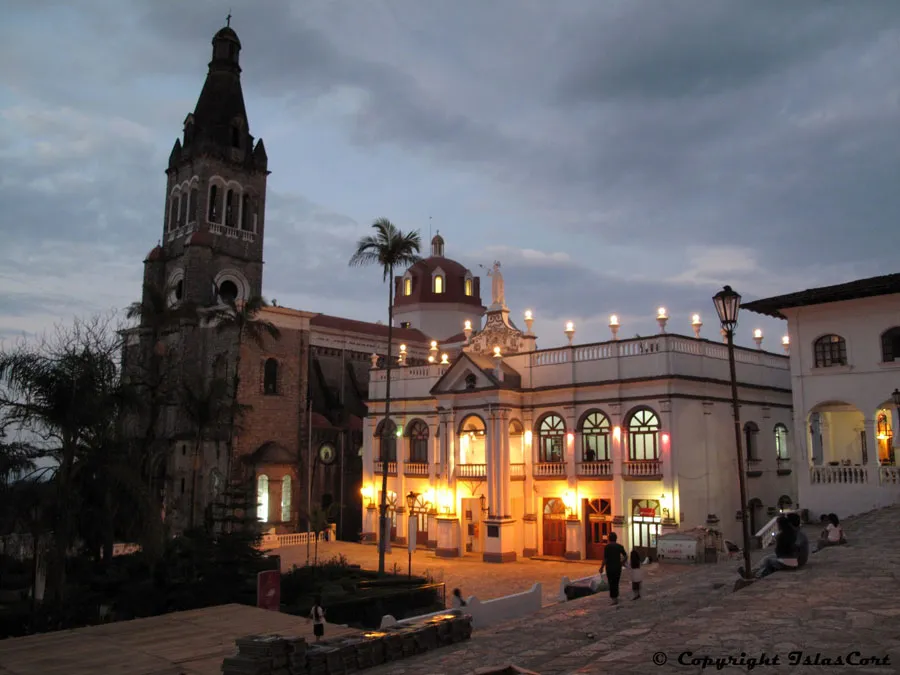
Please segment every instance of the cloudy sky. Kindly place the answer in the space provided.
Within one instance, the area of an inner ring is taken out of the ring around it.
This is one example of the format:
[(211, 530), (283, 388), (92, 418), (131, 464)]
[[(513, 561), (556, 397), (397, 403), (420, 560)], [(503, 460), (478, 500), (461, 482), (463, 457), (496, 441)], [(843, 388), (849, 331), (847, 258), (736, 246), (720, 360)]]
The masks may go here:
[[(728, 282), (748, 299), (897, 270), (895, 246), (900, 199), (900, 3), (887, 1), (721, 0), (306, 0), (298, 2), (247, 0), (5, 0), (0, 42), (0, 337), (42, 330), (60, 319), (126, 305), (139, 296), (143, 258), (163, 232), (165, 160), (202, 87), (214, 34), (230, 9), (242, 44), (243, 83), (252, 134), (265, 140), (270, 162), (264, 290), (283, 305), (370, 320), (384, 318), (387, 292), (377, 271), (347, 268), (354, 242), (376, 217), (387, 216), (403, 229), (441, 230), (449, 255), (473, 268), (501, 260), (513, 316), (532, 308), (542, 347), (562, 344), (564, 321), (576, 321), (579, 341), (606, 339), (608, 314), (620, 315), (623, 335), (653, 332), (656, 307), (669, 308), (671, 331), (689, 332), (690, 313), (702, 313), (710, 336), (716, 333), (710, 296)], [(766, 330), (768, 347), (776, 349), (784, 325), (748, 313), (739, 327), (744, 344), (756, 326)]]

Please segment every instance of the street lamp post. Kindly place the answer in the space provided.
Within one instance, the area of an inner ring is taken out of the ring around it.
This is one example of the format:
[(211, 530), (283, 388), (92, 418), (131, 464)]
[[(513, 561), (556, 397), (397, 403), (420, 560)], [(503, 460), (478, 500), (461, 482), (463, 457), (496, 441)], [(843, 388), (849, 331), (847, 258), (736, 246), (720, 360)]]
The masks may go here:
[(743, 535), (744, 579), (752, 579), (752, 571), (750, 557), (750, 536), (742, 442), (742, 434), (739, 410), (734, 348), (734, 335), (740, 307), (741, 296), (726, 285), (713, 299), (727, 343), (728, 351), (734, 423), (740, 498), (742, 535)]

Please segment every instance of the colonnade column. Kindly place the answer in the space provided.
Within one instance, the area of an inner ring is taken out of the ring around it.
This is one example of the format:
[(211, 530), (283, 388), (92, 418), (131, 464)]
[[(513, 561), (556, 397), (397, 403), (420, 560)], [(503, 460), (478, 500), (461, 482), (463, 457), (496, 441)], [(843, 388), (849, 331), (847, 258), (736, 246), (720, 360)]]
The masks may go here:
[(516, 560), (514, 520), (508, 516), (511, 511), (509, 501), (509, 441), (508, 437), (509, 413), (505, 410), (492, 410), (489, 423), (490, 435), (487, 445), (487, 475), (489, 494), (488, 502), (490, 506), (488, 517), (484, 522), (486, 532), (483, 557), (484, 562), (507, 562)]

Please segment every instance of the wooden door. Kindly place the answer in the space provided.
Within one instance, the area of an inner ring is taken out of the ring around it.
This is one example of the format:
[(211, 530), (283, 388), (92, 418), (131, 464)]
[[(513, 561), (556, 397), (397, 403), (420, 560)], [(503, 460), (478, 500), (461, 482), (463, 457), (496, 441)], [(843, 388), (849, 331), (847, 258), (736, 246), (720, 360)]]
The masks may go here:
[(565, 506), (561, 499), (555, 498), (545, 498), (543, 512), (543, 555), (548, 556), (564, 557), (566, 548), (566, 511)]
[(642, 559), (648, 558), (655, 562), (657, 558), (657, 538), (659, 534), (661, 520), (659, 500), (633, 500), (632, 511), (632, 549), (637, 550)]
[(586, 545), (585, 558), (598, 560), (602, 559), (605, 548), (608, 543), (612, 522), (611, 508), (610, 501), (605, 499), (583, 499), (583, 512), (585, 516), (585, 537)]

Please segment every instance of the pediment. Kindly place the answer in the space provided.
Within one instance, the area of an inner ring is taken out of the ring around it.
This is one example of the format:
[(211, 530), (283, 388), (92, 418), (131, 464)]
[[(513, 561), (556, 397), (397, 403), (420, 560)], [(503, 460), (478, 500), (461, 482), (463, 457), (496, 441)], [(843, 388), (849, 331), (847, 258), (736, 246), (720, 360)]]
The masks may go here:
[(436, 384), (432, 390), (432, 394), (449, 393), (462, 393), (466, 391), (498, 387), (498, 382), (469, 358), (466, 354), (462, 354)]

